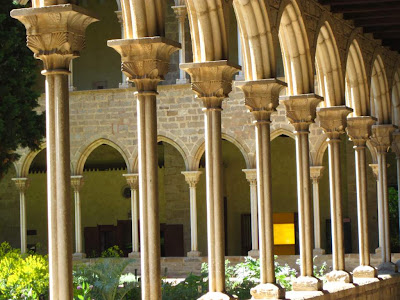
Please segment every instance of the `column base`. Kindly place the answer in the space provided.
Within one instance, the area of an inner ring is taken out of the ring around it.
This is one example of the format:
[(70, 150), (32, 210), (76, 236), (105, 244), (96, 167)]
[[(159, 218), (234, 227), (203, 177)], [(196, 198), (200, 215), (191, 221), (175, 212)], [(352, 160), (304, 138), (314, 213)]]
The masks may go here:
[(80, 260), (86, 258), (86, 254), (84, 253), (73, 253), (73, 260)]
[(293, 291), (321, 291), (322, 289), (322, 281), (315, 277), (309, 276), (299, 276), (299, 277), (293, 280)]
[(391, 262), (382, 262), (378, 267), (378, 273), (381, 274), (392, 274), (397, 272), (398, 270), (398, 266), (395, 264)]
[(258, 249), (253, 249), (255, 250), (251, 250), (248, 252), (248, 256), (255, 258), (259, 258), (260, 254)]
[(383, 248), (379, 247), (375, 249), (375, 254), (381, 254), (382, 250), (382, 249)]
[(220, 292), (208, 292), (208, 293), (204, 295), (197, 299), (200, 300), (234, 300), (236, 299), (227, 294)]
[(140, 252), (132, 252), (128, 254), (128, 257), (131, 258), (140, 258), (141, 254), (140, 256)]
[(353, 271), (353, 280), (358, 279), (364, 279), (369, 278), (367, 279), (376, 278), (377, 276), (377, 271), (374, 267), (370, 266), (357, 266)]
[(201, 257), (202, 255), (203, 254), (199, 251), (191, 251), (187, 253), (187, 257)]
[(132, 85), (128, 82), (124, 83), (119, 83), (119, 88), (124, 89), (132, 87), (130, 86)]
[(350, 283), (352, 282), (352, 278), (351, 274), (345, 271), (341, 270), (335, 270), (325, 275), (327, 276), (325, 277), (328, 283)]
[(316, 255), (323, 255), (325, 254), (325, 250), (321, 248), (316, 248), (314, 250), (313, 248), (313, 253), (314, 257)]
[(266, 283), (264, 284), (260, 284), (253, 288), (252, 288), (250, 292), (252, 296), (251, 300), (261, 299), (259, 300), (276, 299), (285, 299), (285, 290), (281, 287), (278, 285), (270, 283)]
[(176, 79), (176, 84), (189, 84), (190, 82), (190, 80), (186, 78), (182, 79)]
[(68, 90), (70, 91), (68, 92), (72, 92), (77, 90), (78, 89), (74, 86), (69, 86)]

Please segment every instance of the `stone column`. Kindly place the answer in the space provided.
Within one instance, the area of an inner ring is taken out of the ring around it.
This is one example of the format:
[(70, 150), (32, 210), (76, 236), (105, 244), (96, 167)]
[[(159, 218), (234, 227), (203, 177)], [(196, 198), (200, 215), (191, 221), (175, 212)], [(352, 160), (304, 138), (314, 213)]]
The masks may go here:
[(332, 106), (334, 107), (317, 108), (318, 113), (319, 125), (323, 130), (327, 137), (329, 160), (329, 174), (330, 196), (331, 223), (332, 241), (332, 262), (333, 270), (325, 276), (329, 283), (350, 283), (352, 280), (351, 275), (345, 271), (345, 262), (344, 239), (343, 224), (342, 207), (341, 184), (341, 172), (340, 145), (341, 141), (340, 136), (344, 132), (347, 125), (347, 115), (352, 112), (352, 109), (345, 106)]
[(378, 168), (378, 211), (382, 235), (382, 243), (381, 247), (382, 263), (378, 266), (378, 270), (382, 272), (397, 272), (397, 266), (391, 262), (390, 236), (389, 219), (388, 197), (387, 176), (387, 163), (386, 156), (392, 141), (392, 134), (395, 129), (394, 125), (374, 125), (372, 128), (372, 134), (371, 141), (377, 152)]
[[(392, 145), (392, 151), (396, 154), (397, 176), (398, 196), (398, 207), (399, 217), (400, 215), (400, 130), (396, 130), (392, 135), (393, 140)], [(399, 240), (400, 238), (400, 217), (399, 219)]]
[(29, 179), (27, 178), (12, 178), (12, 179), (16, 185), (17, 189), (19, 190), (20, 200), (20, 232), (21, 250), (21, 254), (23, 254), (27, 252), (27, 232), (26, 211), (26, 204), (25, 193), (27, 189), (29, 186)]
[(195, 93), (197, 98), (201, 101), (203, 108), (205, 124), (205, 143), (207, 202), (208, 254), (209, 276), (209, 293), (200, 299), (229, 299), (229, 296), (225, 295), (225, 261), (224, 256), (225, 252), (224, 211), (223, 197), (222, 150), (221, 119), (222, 103), (232, 89), (232, 77), (240, 68), (226, 61), (211, 61), (209, 62), (203, 62), (182, 64), (179, 66), (191, 75), (192, 89)]
[(323, 166), (310, 166), (310, 174), (312, 182), (313, 192), (313, 212), (314, 222), (314, 246), (313, 255), (321, 255), (325, 254), (325, 250), (321, 248), (321, 241), (320, 218), (320, 209), (319, 186), (319, 181), (322, 176), (324, 168)]
[(82, 259), (86, 257), (86, 255), (83, 250), (82, 230), (81, 219), (81, 210), (80, 191), (84, 183), (83, 176), (81, 175), (77, 175), (79, 176), (71, 176), (71, 185), (74, 191), (75, 213), (75, 252), (72, 256), (77, 259)]
[(366, 156), (366, 144), (372, 134), (371, 127), (375, 122), (377, 120), (368, 116), (362, 116), (360, 117), (352, 117), (347, 120), (348, 124), (347, 131), (348, 135), (354, 144), (353, 148), (355, 149), (355, 167), (356, 175), (357, 197), (358, 232), (359, 240), (359, 252), (360, 266), (354, 269), (353, 276), (355, 281), (360, 278), (373, 278), (377, 276), (376, 268), (371, 267), (370, 262), (369, 242), (368, 223), (368, 208), (367, 185)]
[(137, 195), (139, 186), (139, 174), (122, 174), (126, 179), (129, 186), (131, 190), (131, 211), (132, 233), (132, 252), (127, 256), (134, 258), (140, 257), (139, 231), (139, 225), (138, 227), (139, 219), (139, 206), (138, 199)]
[(69, 91), (75, 91), (76, 89), (75, 85), (74, 87), (73, 72), (73, 61), (71, 61), (70, 66), (70, 72), (68, 82), (69, 87)]
[(158, 196), (158, 175), (157, 152), (157, 109), (156, 105), (157, 97), (157, 84), (163, 80), (165, 75), (168, 71), (171, 54), (179, 49), (179, 44), (162, 37), (144, 37), (135, 39), (109, 40), (108, 45), (116, 50), (122, 56), (122, 68), (129, 80), (135, 83), (136, 88), (135, 97), (137, 101), (138, 143), (139, 179), (140, 219), (141, 224), (140, 231), (142, 299), (161, 299), (160, 243), (159, 205)]
[(187, 253), (187, 257), (200, 257), (202, 253), (198, 251), (198, 242), (197, 231), (198, 233), (197, 224), (197, 209), (196, 190), (196, 186), (199, 181), (200, 175), (204, 172), (198, 171), (187, 171), (181, 172), (185, 177), (185, 179), (189, 186), (190, 192), (190, 213), (191, 235), (191, 251)]
[[(187, 10), (186, 6), (185, 1), (179, 0), (175, 0), (175, 2), (176, 6), (171, 7), (174, 11), (178, 20), (179, 26), (179, 43), (181, 43), (181, 49), (179, 52), (179, 64), (186, 63), (186, 44), (185, 27), (185, 23), (187, 15)], [(180, 76), (176, 81), (177, 84), (184, 84), (189, 83), (189, 81), (186, 77), (186, 72), (182, 69), (180, 69)]]
[(383, 245), (383, 225), (382, 227), (383, 221), (381, 217), (383, 215), (380, 213), (381, 209), (381, 205), (378, 203), (381, 203), (379, 188), (378, 164), (368, 164), (371, 169), (373, 173), (374, 177), (376, 181), (377, 201), (378, 205), (377, 204), (378, 212), (378, 248), (374, 249), (376, 254), (381, 254), (382, 249)]
[(286, 115), (290, 122), (294, 127), (294, 132), (296, 141), (297, 187), (298, 200), (299, 228), (300, 260), (300, 276), (293, 281), (293, 291), (318, 291), (322, 289), (322, 282), (313, 276), (313, 246), (312, 229), (313, 225), (311, 203), (310, 193), (309, 189), (310, 185), (309, 139), (309, 127), (316, 117), (316, 106), (322, 101), (322, 97), (314, 94), (306, 94), (302, 95), (280, 97), (286, 109)]
[(98, 20), (84, 9), (70, 4), (20, 9), (11, 11), (11, 16), (22, 22), (27, 30), (27, 45), (34, 53), (35, 58), (43, 60), (45, 70), (41, 73), (46, 76), (46, 127), (47, 161), (48, 232), (49, 254), (50, 299), (67, 300), (73, 299), (72, 278), (72, 240), (70, 162), (69, 108), (69, 96), (68, 79), (70, 62), (74, 58), (79, 56), (84, 44), (85, 31), (88, 25)]
[(264, 299), (269, 298), (280, 299), (284, 298), (285, 292), (276, 282), (274, 267), (274, 247), (273, 224), (273, 214), (271, 189), (271, 164), (270, 131), (271, 115), (275, 110), (279, 103), (279, 93), (286, 85), (285, 83), (275, 79), (264, 79), (266, 80), (247, 81), (241, 82), (237, 86), (244, 92), (245, 98), (245, 104), (254, 117), (254, 121), (256, 137), (257, 184), (258, 192), (258, 209), (260, 260), (260, 284), (251, 290), (252, 299)]
[[(238, 45), (237, 49), (238, 53), (238, 64), (241, 66), (243, 66), (243, 62), (241, 38), (239, 26), (237, 28), (237, 40)], [(235, 76), (235, 80), (238, 81), (244, 81), (245, 79), (244, 73), (243, 70), (240, 70), (238, 74)]]
[(248, 256), (259, 257), (259, 252), (258, 229), (258, 213), (257, 180), (257, 169), (246, 169), (242, 170), (245, 174), (246, 178), (250, 185), (250, 201), (251, 221), (251, 225), (252, 249), (248, 252)]

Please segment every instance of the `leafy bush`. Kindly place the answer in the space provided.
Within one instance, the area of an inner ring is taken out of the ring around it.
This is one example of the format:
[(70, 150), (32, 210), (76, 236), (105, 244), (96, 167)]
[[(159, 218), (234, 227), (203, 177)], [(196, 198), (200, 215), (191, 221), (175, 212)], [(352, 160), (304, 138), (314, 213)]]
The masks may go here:
[(43, 295), (47, 295), (49, 282), (48, 263), (47, 257), (35, 254), (21, 255), (18, 249), (14, 249), (7, 243), (2, 243), (0, 247), (0, 299), (39, 299), (39, 296)]
[(116, 245), (115, 245), (111, 247), (102, 252), (101, 255), (102, 258), (121, 257), (125, 256), (124, 255), (123, 251)]

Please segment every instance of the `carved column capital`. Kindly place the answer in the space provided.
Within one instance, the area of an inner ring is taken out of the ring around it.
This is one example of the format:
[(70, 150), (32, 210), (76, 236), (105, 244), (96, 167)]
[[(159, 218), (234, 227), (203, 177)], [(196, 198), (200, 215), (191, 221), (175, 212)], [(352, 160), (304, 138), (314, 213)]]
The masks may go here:
[(324, 132), (327, 136), (329, 140), (339, 140), (340, 134), (344, 133), (347, 125), (347, 115), (351, 113), (353, 110), (345, 106), (332, 106), (334, 107), (317, 108), (318, 120), (318, 126), (322, 128)]
[(372, 134), (372, 126), (376, 121), (377, 119), (370, 116), (361, 116), (357, 117), (351, 117), (347, 119), (347, 133), (350, 139), (354, 143), (355, 147), (365, 147), (366, 143)]
[(11, 16), (23, 23), (26, 28), (27, 38), (27, 45), (34, 53), (34, 57), (43, 61), (45, 70), (68, 70), (71, 60), (79, 56), (81, 51), (85, 46), (85, 29), (92, 23), (99, 20), (86, 10), (78, 6), (69, 4), (42, 7), (17, 9), (11, 11)]
[(27, 178), (12, 178), (12, 182), (13, 180), (16, 186), (19, 191), (24, 193), (28, 189), (30, 182), (31, 181)]
[(232, 89), (232, 83), (233, 75), (239, 71), (240, 67), (233, 64), (227, 61), (212, 61), (208, 62), (190, 63), (181, 64), (179, 67), (191, 75), (191, 86), (196, 95), (196, 97), (202, 100), (204, 108), (211, 109), (221, 109), (222, 101), (227, 98)]
[(316, 109), (318, 105), (324, 99), (320, 96), (315, 94), (302, 94), (304, 95), (288, 96), (280, 97), (286, 109), (286, 116), (294, 127), (296, 131), (308, 131), (311, 123), (313, 123), (316, 117)]
[(180, 173), (185, 176), (186, 183), (187, 182), (190, 188), (191, 187), (196, 187), (196, 186), (200, 179), (200, 175), (204, 173), (201, 171), (184, 171)]
[(121, 55), (122, 63), (121, 69), (132, 83), (133, 81), (136, 87), (139, 92), (150, 91), (156, 91), (157, 84), (163, 80), (169, 69), (170, 55), (181, 48), (179, 43), (169, 40), (164, 37), (144, 37), (146, 38), (132, 39), (127, 39), (109, 40), (107, 44)]
[(243, 169), (242, 171), (245, 173), (247, 181), (251, 184), (249, 185), (257, 185), (257, 169)]
[(139, 186), (139, 175), (137, 174), (123, 174), (123, 175), (126, 179), (127, 183), (130, 187), (133, 190), (137, 190)]
[(284, 82), (274, 78), (272, 79), (268, 79), (251, 81), (247, 81), (237, 82), (236, 86), (242, 90), (245, 96), (245, 105), (248, 109), (254, 116), (256, 121), (270, 121), (270, 117), (273, 112), (276, 111), (276, 108), (279, 104), (279, 97), (280, 91), (288, 85)]
[(311, 166), (310, 169), (310, 177), (313, 182), (314, 183), (318, 183), (318, 182), (323, 175), (323, 172), (325, 168), (324, 166)]
[(396, 130), (392, 135), (392, 145), (391, 147), (393, 151), (396, 155), (396, 158), (400, 158), (400, 131), (398, 130)]
[(119, 11), (115, 11), (115, 13), (117, 16), (118, 21), (122, 26), (123, 24), (123, 19), (122, 12), (121, 10)]
[(79, 192), (83, 186), (84, 182), (83, 176), (82, 175), (79, 175), (75, 176), (71, 176), (71, 185), (74, 190), (74, 191)]
[(379, 165), (377, 164), (369, 164), (369, 165), (371, 168), (373, 172), (374, 177), (377, 181), (378, 179)]
[(395, 130), (395, 126), (391, 124), (386, 124), (388, 125), (373, 125), (372, 127), (372, 131), (371, 142), (372, 144), (376, 149), (378, 153), (384, 153), (388, 152), (392, 142), (392, 134)]
[(187, 16), (187, 9), (185, 4), (181, 5), (172, 6), (172, 8), (177, 18), (180, 22), (184, 22)]

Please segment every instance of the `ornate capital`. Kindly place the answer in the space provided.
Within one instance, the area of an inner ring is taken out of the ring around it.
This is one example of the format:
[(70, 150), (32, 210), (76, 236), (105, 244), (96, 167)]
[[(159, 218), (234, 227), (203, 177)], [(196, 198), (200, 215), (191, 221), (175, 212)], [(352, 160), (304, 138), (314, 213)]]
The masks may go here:
[(216, 108), (220, 109), (224, 98), (227, 98), (232, 89), (232, 83), (233, 75), (239, 71), (240, 67), (230, 63), (227, 61), (209, 61), (211, 62), (189, 63), (181, 64), (179, 67), (191, 75), (191, 85), (192, 89), (195, 93), (197, 98), (201, 99), (205, 108)]
[(365, 147), (366, 143), (372, 134), (372, 126), (376, 121), (378, 119), (368, 116), (362, 116), (358, 117), (351, 117), (347, 119), (347, 133), (350, 139), (354, 143), (355, 147)]
[(85, 46), (85, 33), (87, 26), (99, 20), (82, 7), (71, 4), (64, 4), (62, 5), (55, 5), (43, 7), (17, 9), (11, 11), (11, 16), (23, 23), (26, 28), (27, 36), (27, 45), (34, 53), (34, 57), (43, 61), (45, 70), (69, 69), (69, 66), (72, 59), (78, 57)]
[(180, 49), (180, 44), (162, 37), (145, 37), (147, 38), (131, 39), (109, 40), (107, 44), (121, 55), (122, 63), (121, 69), (125, 73), (129, 80), (135, 83), (136, 87), (139, 92), (148, 91), (156, 91), (157, 84), (163, 80), (169, 69), (169, 63), (171, 54)]
[(347, 125), (347, 115), (351, 113), (353, 110), (345, 106), (333, 106), (335, 107), (317, 108), (318, 119), (319, 121), (319, 127), (321, 127), (330, 140), (335, 139), (339, 139), (340, 134), (344, 133)]
[(189, 186), (190, 187), (196, 187), (196, 186), (200, 179), (200, 175), (204, 172), (200, 171), (185, 171), (181, 172), (185, 177), (186, 182), (187, 182)]
[(30, 181), (28, 178), (12, 178), (12, 182), (13, 180), (18, 190), (23, 193), (28, 189)]
[(378, 153), (386, 153), (391, 145), (392, 139), (392, 134), (395, 130), (395, 126), (391, 124), (386, 124), (388, 125), (373, 125), (372, 128), (372, 132), (371, 141), (372, 145), (376, 148)]
[(139, 175), (137, 174), (123, 174), (124, 178), (125, 177), (128, 184), (132, 190), (137, 190), (139, 186)]
[(172, 10), (173, 9), (175, 14), (177, 18), (180, 22), (184, 22), (186, 18), (187, 14), (187, 9), (185, 4), (182, 5), (172, 6)]
[(286, 110), (286, 116), (294, 127), (296, 131), (308, 131), (310, 124), (314, 122), (316, 115), (316, 109), (318, 105), (323, 99), (321, 96), (314, 94), (302, 94), (304, 95), (289, 96), (285, 96), (280, 98), (285, 106)]
[(311, 166), (310, 169), (310, 177), (313, 182), (318, 182), (322, 176), (324, 171), (325, 167), (321, 166)]
[(287, 84), (279, 80), (273, 78), (273, 79), (258, 80), (252, 81), (244, 81), (236, 83), (236, 86), (240, 88), (244, 92), (245, 98), (245, 104), (248, 109), (254, 116), (256, 121), (269, 121), (271, 113), (275, 111), (277, 106), (279, 105), (279, 93)]
[(79, 192), (81, 189), (84, 183), (84, 180), (82, 175), (78, 175), (76, 176), (71, 176), (71, 185), (75, 192)]
[(251, 184), (249, 185), (256, 185), (257, 183), (257, 169), (243, 169), (242, 171), (245, 173), (247, 181)]
[(400, 131), (398, 130), (396, 130), (392, 135), (392, 140), (393, 140), (391, 148), (392, 148), (393, 152), (395, 152), (397, 158), (399, 158), (400, 156)]

